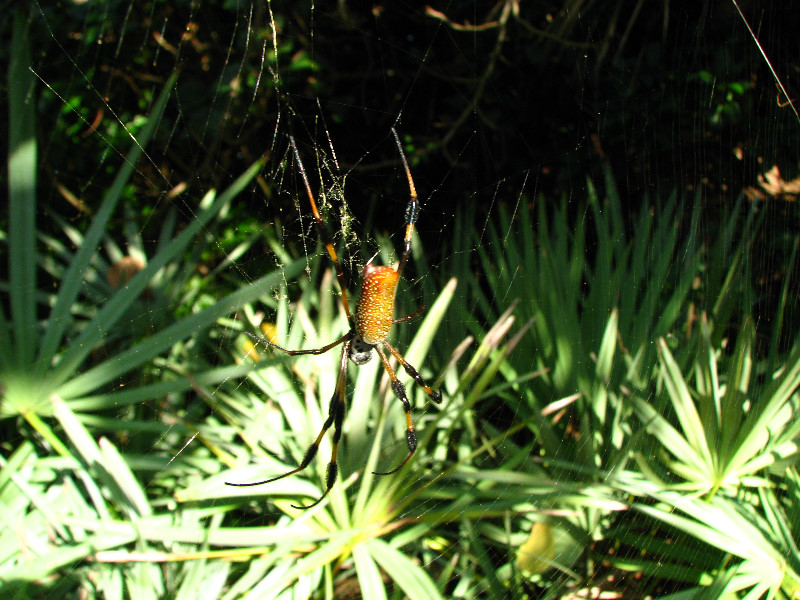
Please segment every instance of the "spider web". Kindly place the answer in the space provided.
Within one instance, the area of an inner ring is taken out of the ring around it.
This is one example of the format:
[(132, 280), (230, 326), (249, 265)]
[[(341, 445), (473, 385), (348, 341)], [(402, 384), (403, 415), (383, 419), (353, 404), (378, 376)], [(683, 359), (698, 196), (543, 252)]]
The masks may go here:
[[(457, 385), (481, 343), (497, 334), (492, 357), (508, 349), (511, 357), (478, 399), (443, 411), (430, 406), (405, 374), (418, 433), (436, 428), (397, 501), (412, 497), (413, 486), (447, 484), (435, 470), (462, 463), (453, 480), (481, 486), (480, 467), (499, 479), (479, 500), (443, 512), (436, 494), (425, 495), (387, 526), (400, 528), (419, 518), (432, 528), (404, 550), (435, 579), (451, 577), (441, 588), (456, 598), (491, 597), (491, 583), (463, 576), (473, 564), (489, 578), (502, 577), (509, 597), (545, 597), (551, 584), (560, 597), (603, 592), (642, 597), (680, 590), (673, 581), (645, 589), (619, 564), (580, 575), (577, 527), (557, 529), (558, 569), (528, 577), (503, 575), (540, 516), (565, 517), (552, 503), (542, 510), (539, 495), (509, 507), (506, 498), (520, 494), (513, 477), (543, 459), (526, 397), (580, 449), (581, 433), (568, 424), (573, 397), (565, 354), (579, 349), (544, 349), (506, 346), (515, 335), (530, 336), (542, 323), (520, 294), (519, 280), (541, 276), (506, 261), (516, 240), (530, 229), (539, 245), (542, 221), (565, 214), (567, 239), (552, 239), (553, 248), (574, 240), (582, 222), (590, 230), (595, 218), (586, 200), (595, 184), (606, 194), (612, 172), (626, 211), (622, 229), (633, 237), (641, 207), (658, 210), (671, 192), (703, 195), (724, 217), (743, 188), (754, 203), (797, 197), (797, 116), (786, 39), (799, 7), (767, 4), (758, 15), (739, 14), (735, 3), (706, 3), (698, 9), (666, 3), (651, 15), (640, 14), (641, 2), (620, 2), (616, 20), (604, 28), (592, 9), (502, 2), (485, 10), (472, 4), (339, 6), (269, 2), (35, 2), (30, 15), (32, 38), (47, 42), (34, 53), (40, 123), (41, 194), (53, 219), (40, 219), (44, 237), (71, 238), (88, 227), (163, 86), (177, 78), (154, 139), (145, 147), (100, 252), (109, 272), (123, 270), (126, 259), (146, 264), (166, 238), (199, 219), (209, 190), (224, 190), (261, 157), (264, 166), (236, 199), (198, 234), (198, 246), (185, 257), (193, 272), (165, 303), (137, 302), (127, 327), (142, 337), (277, 269), (282, 282), (219, 323), (197, 348), (183, 348), (155, 362), (146, 377), (171, 369), (192, 379), (199, 369), (246, 363), (252, 348), (242, 345), (243, 330), (277, 336), (288, 347), (315, 347), (335, 339), (348, 328), (288, 139), (293, 136), (345, 270), (351, 307), (355, 306), (359, 274), (367, 260), (395, 264), (402, 246), (408, 190), (390, 130), (395, 126), (405, 146), (422, 203), (412, 257), (398, 293), (397, 317), (434, 304), (451, 274), (461, 280), (418, 370), (448, 396), (469, 397)], [(176, 505), (171, 495), (219, 473), (209, 463), (243, 466), (234, 443), (231, 398), (264, 397), (266, 385), (291, 387), (311, 426), (298, 433), (280, 401), (267, 398), (265, 432), (252, 454), (261, 474), (299, 461), (280, 436), (289, 436), (302, 452), (316, 435), (335, 383), (338, 350), (322, 356), (287, 360), (270, 354), (273, 366), (254, 370), (282, 375), (264, 383), (239, 375), (137, 408), (119, 407), (118, 419), (181, 424), (153, 435), (142, 428), (112, 434), (137, 460), (160, 459), (160, 467), (143, 476), (157, 503)], [(399, 405), (373, 363), (373, 405), (360, 410), (356, 369), (348, 368), (348, 412), (339, 483), (352, 505), (376, 431), (383, 432), (377, 458), (382, 466), (405, 454), (405, 425)], [(757, 244), (748, 259), (756, 275), (752, 297), (765, 338), (792, 266), (788, 250), (797, 232), (796, 214), (788, 208), (771, 209), (766, 227), (784, 244)], [(299, 597), (365, 597), (359, 559), (347, 554), (325, 577), (299, 579)], [(270, 490), (259, 490), (255, 501), (221, 517), (229, 527), (287, 526), (287, 518), (272, 502)], [(321, 485), (330, 447), (330, 432), (302, 483), (287, 478), (275, 495), (305, 494)], [(419, 320), (393, 328), (393, 344), (405, 352), (422, 328)], [(658, 81), (658, 64), (678, 65), (689, 57), (692, 73), (680, 81)], [(590, 537), (614, 520), (615, 512), (583, 512)], [(584, 356), (596, 358), (604, 329), (586, 325)], [(693, 545), (681, 564), (687, 577), (705, 567), (702, 550)], [(185, 460), (199, 465), (182, 472), (175, 490), (166, 488), (174, 466)], [(719, 230), (706, 213), (698, 226), (706, 244)], [(677, 545), (694, 543), (688, 534), (671, 530), (660, 535)], [(554, 469), (554, 485), (577, 486), (566, 469)], [(600, 232), (586, 236), (588, 257), (601, 248)], [(688, 236), (690, 218), (675, 216), (675, 227)], [(471, 464), (468, 444), (489, 449)], [(775, 343), (788, 350), (795, 338), (788, 332)], [(302, 274), (287, 273), (289, 263), (301, 260)], [(609, 315), (598, 310), (592, 317), (604, 326)], [(513, 305), (516, 321), (500, 317)], [(647, 41), (660, 28), (660, 44)], [(792, 332), (791, 312), (782, 327)], [(132, 383), (120, 376), (118, 390)]]

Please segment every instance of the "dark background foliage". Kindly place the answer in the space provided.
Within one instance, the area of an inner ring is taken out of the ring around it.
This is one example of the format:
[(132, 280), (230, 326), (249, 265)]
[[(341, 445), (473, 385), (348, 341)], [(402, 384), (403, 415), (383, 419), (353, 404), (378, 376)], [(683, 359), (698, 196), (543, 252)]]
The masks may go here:
[[(776, 164), (787, 182), (798, 174), (798, 120), (732, 1), (498, 2), (304, 4), (292, 2), (155, 2), (146, 0), (96, 3), (38, 2), (31, 12), (37, 77), (44, 83), (39, 121), (44, 194), (51, 210), (75, 223), (91, 211), (117, 170), (108, 159), (127, 143), (128, 133), (120, 126), (146, 111), (159, 84), (178, 68), (179, 83), (156, 139), (138, 168), (137, 185), (128, 190), (129, 205), (155, 225), (170, 205), (170, 191), (183, 190), (198, 198), (211, 187), (225, 186), (258, 155), (285, 157), (287, 133), (295, 136), (309, 161), (319, 149), (329, 156), (328, 136), (338, 159), (339, 174), (349, 173), (348, 209), (368, 228), (394, 229), (405, 208), (405, 188), (397, 178), (386, 179), (386, 166), (397, 164), (388, 129), (395, 124), (413, 149), (410, 159), (425, 208), (418, 228), (435, 263), (456, 210), (473, 207), (479, 224), (497, 202), (513, 202), (520, 194), (583, 197), (587, 176), (599, 183), (602, 163), (611, 164), (624, 203), (636, 209), (645, 193), (702, 192), (707, 214), (705, 234), (713, 238), (718, 216), (744, 188), (756, 185), (758, 176)], [(796, 1), (742, 2), (742, 8), (791, 99), (797, 93), (800, 11)], [(765, 315), (785, 274), (780, 269), (798, 226), (794, 209), (771, 203), (765, 252), (755, 253), (764, 263), (754, 269)], [(275, 181), (262, 179), (270, 214), (291, 230), (297, 217), (290, 195), (269, 195)], [(264, 197), (251, 196), (253, 204), (239, 203), (243, 236), (263, 218)]]
[[(278, 115), (296, 117), (284, 125), (304, 143), (318, 143), (323, 119), (344, 167), (375, 149), (357, 168), (369, 173), (378, 162), (394, 160), (392, 145), (376, 142), (400, 116), (399, 129), (417, 146), (415, 172), (427, 191), (447, 180), (446, 192), (467, 199), (506, 180), (535, 174), (538, 190), (574, 190), (589, 173), (596, 172), (600, 157), (611, 162), (626, 184), (625, 194), (638, 199), (645, 191), (702, 186), (726, 197), (755, 182), (757, 174), (777, 163), (787, 180), (797, 173), (796, 120), (732, 2), (621, 2), (452, 4), (340, 3), (335, 6), (272, 2), (280, 45), (277, 85), (262, 58), (263, 44), (272, 45), (267, 6), (258, 2), (247, 8), (236, 2), (172, 2), (42, 3), (33, 16), (39, 51), (37, 74), (63, 98), (45, 96), (42, 116), (54, 120), (66, 100), (91, 123), (106, 101), (121, 117), (141, 111), (149, 86), (179, 67), (182, 78), (154, 160), (163, 174), (152, 179), (160, 193), (167, 182), (188, 181), (202, 188), (234, 174), (245, 156), (268, 151)], [(744, 3), (743, 9), (791, 97), (796, 89), (799, 12), (793, 2)], [(54, 142), (44, 151), (44, 165), (57, 164), (61, 177), (81, 191), (99, 178), (97, 157), (108, 151), (107, 143), (95, 135), (96, 154), (85, 148), (92, 131), (77, 129), (63, 134), (81, 136), (80, 155)]]

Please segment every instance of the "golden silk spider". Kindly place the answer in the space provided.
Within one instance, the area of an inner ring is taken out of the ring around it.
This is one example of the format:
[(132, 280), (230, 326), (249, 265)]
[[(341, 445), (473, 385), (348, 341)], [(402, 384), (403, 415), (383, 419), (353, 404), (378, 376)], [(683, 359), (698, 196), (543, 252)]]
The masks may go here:
[(244, 487), (270, 483), (303, 471), (316, 456), (322, 438), (333, 425), (334, 431), (331, 458), (326, 470), (326, 489), (319, 499), (307, 506), (291, 505), (299, 509), (309, 509), (320, 503), (332, 489), (338, 474), (337, 452), (345, 413), (346, 374), (348, 359), (360, 367), (372, 359), (374, 349), (390, 379), (393, 394), (402, 402), (406, 418), (408, 455), (397, 467), (385, 472), (375, 472), (376, 475), (388, 475), (396, 472), (408, 462), (416, 451), (417, 440), (411, 415), (411, 406), (406, 394), (405, 386), (398, 379), (384, 349), (394, 357), (410, 377), (418, 383), (433, 402), (440, 403), (442, 399), (440, 393), (431, 389), (417, 371), (387, 339), (392, 325), (413, 319), (424, 311), (424, 306), (411, 315), (393, 319), (395, 294), (398, 282), (409, 257), (412, 237), (419, 211), (419, 201), (409, 166), (396, 130), (392, 129), (410, 190), (410, 198), (406, 210), (406, 222), (403, 251), (397, 268), (367, 264), (362, 273), (361, 291), (354, 315), (350, 310), (343, 271), (334, 246), (331, 233), (321, 216), (294, 138), (289, 138), (298, 168), (306, 189), (314, 219), (326, 250), (333, 263), (339, 284), (342, 304), (351, 329), (338, 339), (320, 348), (297, 350), (289, 350), (261, 337), (247, 333), (254, 340), (291, 356), (323, 354), (342, 344), (338, 374), (334, 391), (330, 401), (328, 415), (318, 435), (306, 452), (299, 466), (281, 475), (257, 482), (241, 483), (226, 482), (226, 485)]

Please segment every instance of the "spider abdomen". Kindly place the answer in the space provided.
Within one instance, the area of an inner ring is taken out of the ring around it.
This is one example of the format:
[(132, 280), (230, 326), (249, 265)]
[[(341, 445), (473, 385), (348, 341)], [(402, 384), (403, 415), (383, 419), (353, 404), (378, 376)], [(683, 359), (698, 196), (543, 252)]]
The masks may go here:
[(363, 271), (361, 293), (357, 307), (356, 322), (356, 332), (359, 338), (368, 345), (374, 345), (384, 341), (388, 336), (393, 319), (395, 293), (399, 276), (396, 270), (387, 266), (375, 266), (368, 263)]

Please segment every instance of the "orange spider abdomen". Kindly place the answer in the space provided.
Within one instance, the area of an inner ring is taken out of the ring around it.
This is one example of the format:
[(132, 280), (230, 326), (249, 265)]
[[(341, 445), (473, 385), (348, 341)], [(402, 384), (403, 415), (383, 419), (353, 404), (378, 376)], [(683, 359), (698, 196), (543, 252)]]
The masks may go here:
[(357, 307), (356, 322), (356, 332), (360, 339), (367, 344), (372, 345), (378, 344), (387, 338), (393, 321), (394, 299), (399, 276), (396, 270), (387, 266), (375, 266), (368, 263), (363, 271), (361, 293)]

